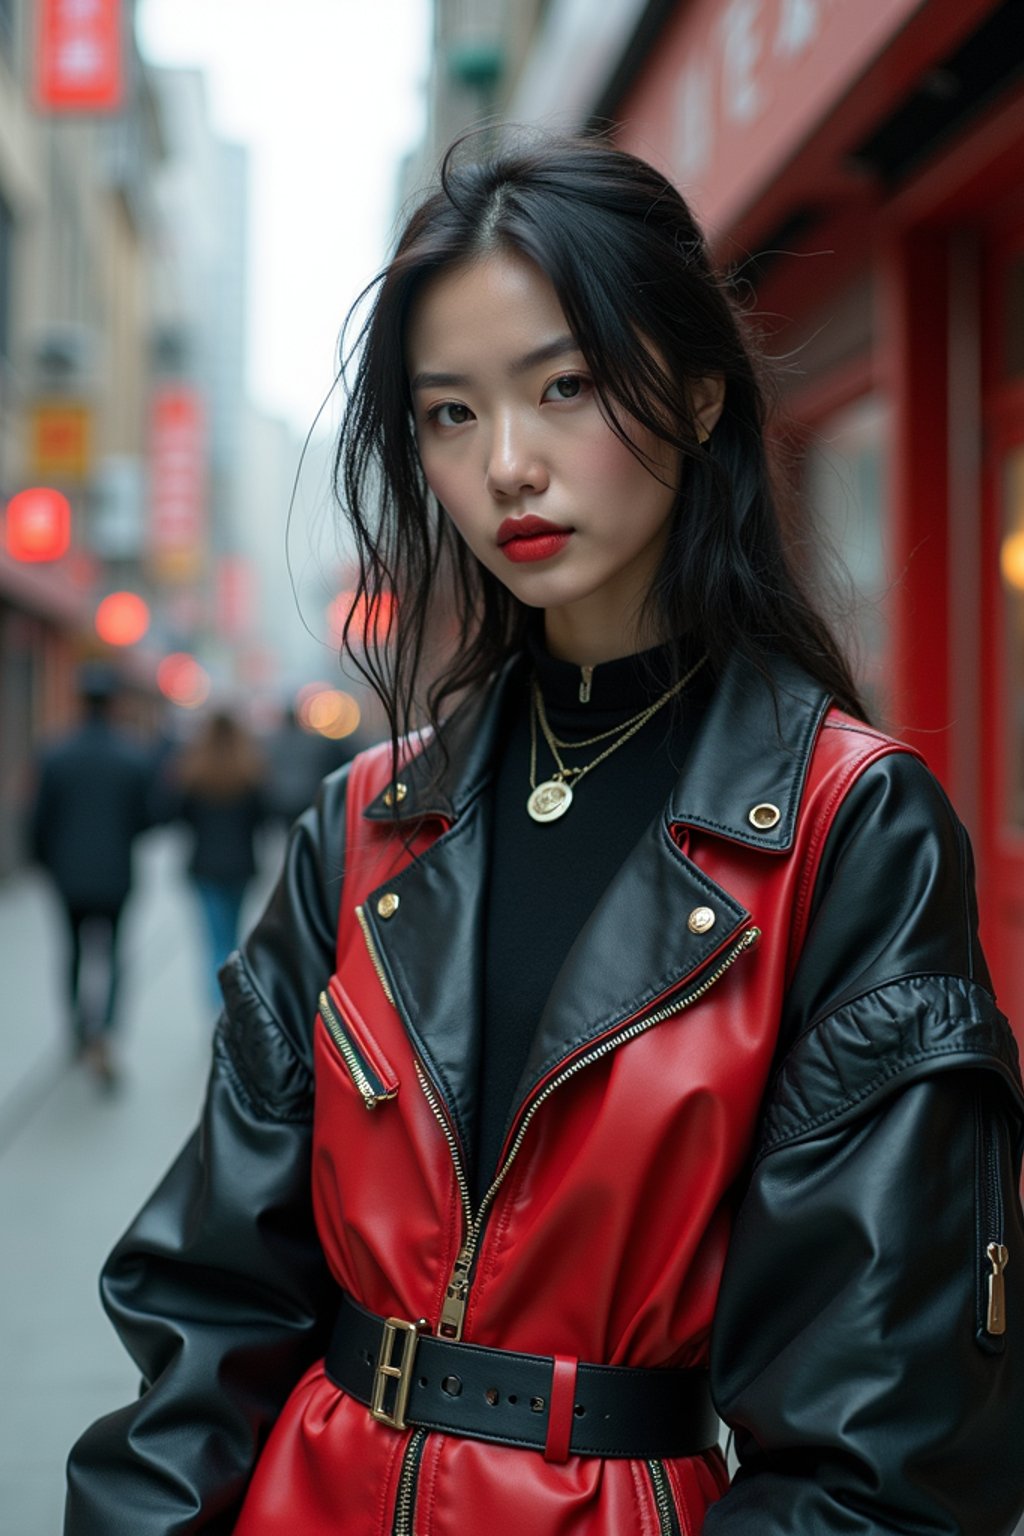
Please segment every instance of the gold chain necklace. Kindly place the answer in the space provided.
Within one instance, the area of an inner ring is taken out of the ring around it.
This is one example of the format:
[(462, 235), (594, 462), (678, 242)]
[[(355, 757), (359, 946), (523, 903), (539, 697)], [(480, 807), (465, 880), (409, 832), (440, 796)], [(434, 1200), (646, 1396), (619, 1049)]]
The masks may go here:
[[(531, 706), (531, 726), (530, 793), (526, 809), (533, 820), (542, 823), (557, 820), (567, 812), (572, 803), (575, 788), (583, 777), (605, 760), (635, 734), (667, 703), (683, 689), (707, 659), (706, 654), (680, 679), (652, 704), (646, 707), (624, 725), (578, 743), (570, 744), (559, 741), (554, 735), (548, 721), (538, 680), (533, 678)], [(564, 750), (571, 745), (582, 748), (598, 743), (617, 733), (617, 739), (589, 763), (579, 767), (568, 767), (560, 757), (559, 746)], [(536, 779), (538, 721), (556, 764), (556, 771), (538, 786)]]

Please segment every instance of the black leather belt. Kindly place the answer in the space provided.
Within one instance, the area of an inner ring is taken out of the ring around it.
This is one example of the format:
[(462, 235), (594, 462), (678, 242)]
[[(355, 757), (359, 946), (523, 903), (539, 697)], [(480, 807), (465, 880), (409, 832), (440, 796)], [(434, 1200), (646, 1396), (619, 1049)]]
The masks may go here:
[(711, 1401), (706, 1372), (695, 1370), (662, 1370), (586, 1364), (568, 1357), (534, 1355), (446, 1340), (424, 1331), (421, 1324), (378, 1317), (344, 1295), (324, 1363), (328, 1377), (350, 1396), (367, 1406), (378, 1420), (400, 1430), (415, 1425), (457, 1435), (543, 1451), (548, 1460), (563, 1461), (571, 1454), (616, 1458), (661, 1459), (697, 1454), (717, 1444), (719, 1422)]

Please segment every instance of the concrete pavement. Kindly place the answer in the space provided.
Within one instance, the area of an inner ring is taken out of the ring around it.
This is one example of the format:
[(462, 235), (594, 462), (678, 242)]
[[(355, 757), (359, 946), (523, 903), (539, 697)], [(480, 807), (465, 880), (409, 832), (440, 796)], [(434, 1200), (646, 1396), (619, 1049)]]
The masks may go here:
[(196, 1121), (206, 1076), (212, 1015), (207, 998), (197, 914), (182, 872), (185, 855), (177, 832), (150, 833), (139, 845), (138, 885), (125, 916), (122, 1027), (117, 1045), (124, 1076), (119, 1092), (107, 1094), (68, 1058), (60, 991), (64, 941), (53, 896), (43, 876), (31, 871), (0, 887), (0, 1290), (0, 1362), (0, 1533), (4, 1536), (59, 1536), (62, 1525), (64, 1462), (72, 1441), (93, 1419), (134, 1397), (138, 1375), (99, 1308), (96, 1280), (102, 1259), (155, 1184)]

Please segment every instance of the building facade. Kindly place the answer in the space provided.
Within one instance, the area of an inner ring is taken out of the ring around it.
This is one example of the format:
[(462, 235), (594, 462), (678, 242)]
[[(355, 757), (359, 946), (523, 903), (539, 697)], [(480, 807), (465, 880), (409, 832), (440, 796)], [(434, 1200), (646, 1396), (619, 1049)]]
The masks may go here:
[[(105, 596), (126, 590), (147, 604), (150, 626), (141, 640), (116, 648), (131, 710), (140, 724), (154, 726), (161, 710), (159, 662), (170, 652), (197, 653), (214, 686), (243, 691), (252, 680), (257, 614), (255, 583), (245, 549), (249, 520), (266, 514), (265, 505), (243, 500), (241, 458), (244, 413), (248, 171), (245, 151), (213, 132), (202, 77), (194, 71), (156, 69), (144, 62), (135, 43), (135, 0), (50, 8), (72, 28), (104, 15), (116, 24), (119, 84), (115, 101), (89, 105), (47, 100), (41, 90), (40, 8), (28, 0), (0, 3), (0, 609), (0, 876), (15, 868), (23, 851), (20, 834), (34, 755), (42, 738), (72, 719), (76, 668), (83, 659), (114, 652), (96, 620)], [(65, 549), (20, 552), (11, 535), (18, 494), (40, 485), (60, 492), (70, 504), (70, 539)]]
[(144, 471), (150, 343), (150, 275), (157, 243), (151, 185), (164, 150), (150, 81), (133, 45), (131, 5), (122, 13), (120, 102), (116, 111), (64, 111), (39, 98), (37, 8), (23, 0), (6, 0), (0, 8), (0, 501), (6, 509), (18, 493), (40, 484), (60, 491), (70, 505), (70, 545), (61, 556), (39, 560), (18, 558), (7, 537), (0, 551), (0, 875), (13, 867), (19, 856), (19, 820), (33, 751), (42, 734), (69, 716), (75, 664), (99, 645), (92, 624), (97, 602), (109, 587), (140, 577), (144, 529)]
[(1024, 1018), (1024, 413), (1024, 16), (1017, 0), (612, 0), (598, 9), (581, 0), (550, 0), (502, 108), (506, 119), (579, 132), (610, 128), (619, 143), (659, 165), (690, 199), (767, 348), (782, 364), (780, 429), (800, 447), (803, 543), (839, 551), (853, 587), (847, 631), (876, 719), (922, 751), (968, 824), (976, 855), (983, 933), (1001, 1000), (1013, 1017)]

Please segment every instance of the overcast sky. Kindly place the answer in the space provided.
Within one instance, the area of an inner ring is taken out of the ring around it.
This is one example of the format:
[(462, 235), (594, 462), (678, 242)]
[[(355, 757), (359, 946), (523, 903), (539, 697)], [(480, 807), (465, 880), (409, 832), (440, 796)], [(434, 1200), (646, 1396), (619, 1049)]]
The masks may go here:
[(337, 334), (348, 306), (385, 256), (393, 218), (396, 169), (403, 153), (416, 144), (422, 133), (431, 0), (139, 0), (138, 33), (142, 54), (153, 63), (200, 66), (208, 75), (212, 115), (218, 133), (250, 147), (251, 159), (249, 378), (254, 399), (304, 434), (331, 382)]

